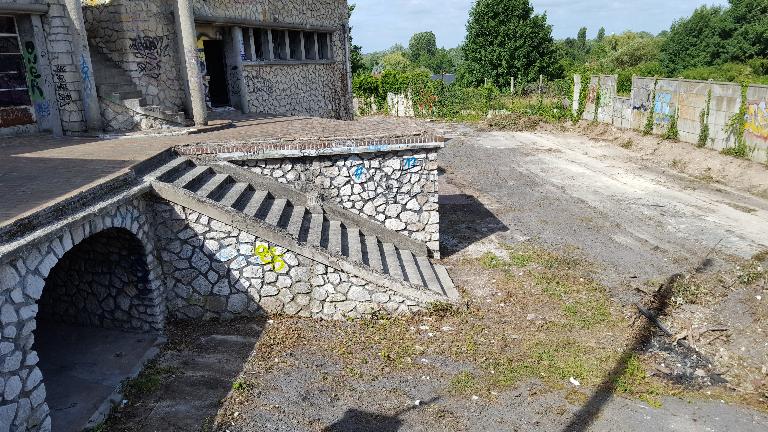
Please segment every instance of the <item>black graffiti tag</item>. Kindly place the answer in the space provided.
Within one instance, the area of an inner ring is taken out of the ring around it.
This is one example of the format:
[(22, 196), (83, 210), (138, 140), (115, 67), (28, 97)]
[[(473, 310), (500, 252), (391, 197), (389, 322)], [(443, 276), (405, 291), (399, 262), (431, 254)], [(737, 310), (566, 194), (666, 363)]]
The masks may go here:
[(170, 48), (167, 36), (139, 36), (135, 38), (130, 38), (129, 48), (137, 59), (139, 59), (137, 66), (138, 71), (143, 75), (155, 79), (160, 78), (162, 67), (161, 65), (162, 59), (170, 56)]

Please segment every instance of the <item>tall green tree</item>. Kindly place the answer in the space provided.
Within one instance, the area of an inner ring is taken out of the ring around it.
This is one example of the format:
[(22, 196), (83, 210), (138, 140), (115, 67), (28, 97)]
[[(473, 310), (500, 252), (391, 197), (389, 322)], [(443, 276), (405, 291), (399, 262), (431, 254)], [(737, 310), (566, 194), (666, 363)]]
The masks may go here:
[[(349, 30), (349, 46), (351, 69), (353, 75), (367, 70), (366, 65), (363, 56), (362, 51), (362, 47), (353, 43), (352, 31), (352, 27), (350, 25)], [(356, 7), (356, 4), (352, 4), (348, 6), (348, 19), (351, 17)]]
[(596, 40), (598, 43), (603, 41), (605, 34), (606, 31), (604, 27), (601, 27), (598, 32), (597, 35)]
[(580, 46), (582, 50), (586, 50), (587, 42), (587, 29), (586, 27), (582, 27), (579, 31), (577, 37), (577, 41)]
[(529, 0), (478, 0), (471, 9), (467, 29), (467, 35), (463, 48), (464, 60), (459, 75), (460, 82), (465, 85), (481, 85), (487, 79), (499, 87), (506, 87), (511, 77), (515, 77), (521, 84), (535, 81), (541, 73), (550, 78), (558, 75), (558, 61), (550, 26), (545, 15), (535, 14)]
[(408, 56), (411, 62), (424, 67), (429, 67), (428, 63), (435, 57), (437, 50), (436, 36), (433, 32), (428, 31), (414, 34), (409, 41), (408, 50)]

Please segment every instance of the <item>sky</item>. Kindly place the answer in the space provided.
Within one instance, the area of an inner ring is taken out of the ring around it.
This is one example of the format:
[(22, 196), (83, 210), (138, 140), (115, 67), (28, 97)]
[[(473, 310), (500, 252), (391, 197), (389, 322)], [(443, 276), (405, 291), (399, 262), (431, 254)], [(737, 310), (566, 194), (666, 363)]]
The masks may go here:
[[(358, 5), (351, 20), (355, 44), (363, 46), (363, 53), (387, 49), (397, 42), (407, 46), (410, 37), (416, 32), (432, 30), (436, 35), (438, 46), (455, 47), (463, 41), (465, 34), (465, 27), (472, 0), (348, 0)], [(726, 0), (645, 0), (641, 2), (636, 0), (532, 0), (535, 12), (540, 13), (546, 12), (555, 38), (575, 37), (580, 27), (587, 26), (589, 38), (594, 37), (601, 26), (605, 27), (607, 34), (620, 33), (626, 30), (647, 31), (656, 34), (668, 28), (676, 19), (690, 15), (696, 8), (704, 4), (725, 4)]]

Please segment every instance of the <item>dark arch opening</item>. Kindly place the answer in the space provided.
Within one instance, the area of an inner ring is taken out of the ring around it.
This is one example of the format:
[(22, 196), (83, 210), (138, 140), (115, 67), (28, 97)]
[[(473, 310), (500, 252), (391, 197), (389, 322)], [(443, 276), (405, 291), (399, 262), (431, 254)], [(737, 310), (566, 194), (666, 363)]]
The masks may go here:
[(113, 394), (123, 380), (132, 376), (141, 366), (157, 341), (156, 326), (159, 314), (143, 244), (132, 232), (121, 228), (111, 228), (92, 235), (65, 253), (48, 275), (39, 304), (34, 348), (40, 357), (39, 367), (43, 373), (54, 431), (81, 431), (91, 420), (98, 421), (110, 404), (103, 405)]

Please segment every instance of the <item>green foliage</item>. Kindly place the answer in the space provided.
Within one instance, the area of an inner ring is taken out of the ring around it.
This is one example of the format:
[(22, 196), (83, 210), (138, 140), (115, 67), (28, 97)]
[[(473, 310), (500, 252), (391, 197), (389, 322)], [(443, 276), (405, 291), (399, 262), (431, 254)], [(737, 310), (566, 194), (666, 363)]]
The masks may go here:
[(604, 27), (601, 27), (598, 32), (596, 39), (597, 43), (602, 42), (605, 36), (605, 32), (606, 32)]
[[(349, 38), (350, 56), (350, 60), (351, 70), (353, 75), (362, 72), (366, 70), (366, 66), (363, 58), (362, 51), (362, 47), (353, 43), (352, 31), (352, 27), (350, 27)], [(348, 20), (352, 15), (356, 7), (355, 3), (348, 6)]]
[(728, 7), (715, 6), (711, 7), (703, 6), (696, 10), (690, 17), (679, 20), (672, 25), (661, 51), (661, 61), (668, 74), (677, 74), (684, 70), (703, 66), (720, 65), (730, 62), (742, 63), (757, 57), (768, 57), (768, 0), (731, 0)]
[(551, 32), (551, 26), (547, 24), (546, 15), (535, 15), (528, 0), (478, 0), (471, 9), (468, 23), (466, 40), (463, 46), (464, 62), (459, 70), (459, 81), (465, 86), (479, 86), (487, 79), (498, 87), (507, 87), (510, 77), (515, 77), (519, 86), (536, 81), (541, 74), (547, 77), (556, 77), (560, 75), (558, 58)]
[(665, 130), (664, 138), (670, 140), (678, 140), (679, 136), (678, 121), (679, 114), (679, 110), (677, 107), (670, 120), (670, 123), (666, 131)]
[(655, 80), (650, 102), (650, 108), (643, 130), (643, 135), (649, 135), (653, 132), (655, 121), (655, 109), (656, 91), (656, 87), (659, 80)]
[(589, 85), (586, 83), (582, 82), (581, 89), (580, 88), (578, 107), (577, 112), (573, 118), (573, 122), (576, 123), (581, 120), (585, 111)]
[(741, 158), (748, 158), (752, 151), (749, 147), (744, 136), (746, 126), (747, 104), (747, 97), (748, 83), (742, 82), (741, 102), (739, 111), (731, 117), (726, 125), (726, 130), (730, 135), (734, 136), (735, 142), (734, 146), (724, 148), (721, 152), (722, 154)]
[(697, 147), (701, 148), (705, 147), (709, 138), (709, 126), (710, 108), (712, 96), (712, 91), (710, 88), (708, 91), (705, 109), (701, 111), (700, 116), (700, 132), (697, 143)]
[(408, 59), (415, 64), (429, 68), (429, 64), (432, 58), (434, 58), (437, 52), (437, 47), (436, 36), (432, 31), (415, 33), (411, 38), (408, 47)]

